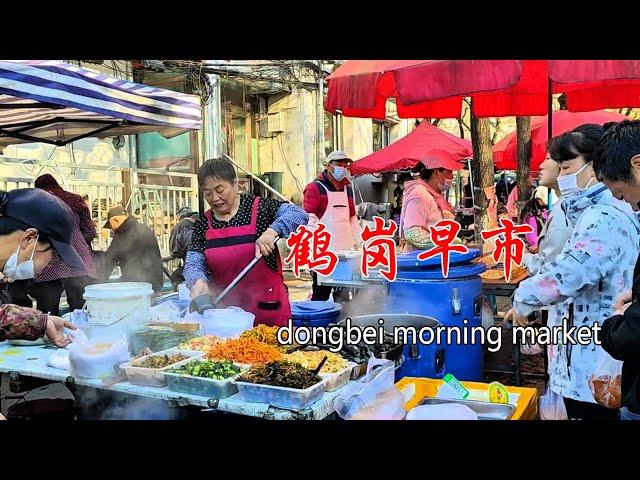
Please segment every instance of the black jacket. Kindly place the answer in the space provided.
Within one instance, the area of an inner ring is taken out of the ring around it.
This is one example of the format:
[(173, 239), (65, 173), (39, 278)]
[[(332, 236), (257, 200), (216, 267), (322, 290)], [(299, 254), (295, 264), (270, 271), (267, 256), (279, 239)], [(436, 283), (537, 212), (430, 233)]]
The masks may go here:
[(188, 250), (190, 246), (194, 225), (200, 215), (196, 215), (182, 219), (171, 231), (169, 243), (172, 256), (175, 258), (179, 258), (184, 261)]
[(602, 347), (613, 357), (624, 362), (622, 372), (622, 397), (621, 406), (626, 407), (633, 413), (640, 414), (640, 255), (635, 265), (632, 292), (633, 302), (623, 315), (617, 315), (608, 319), (603, 323), (601, 333)]
[(115, 231), (113, 240), (106, 253), (105, 264), (105, 277), (109, 276), (116, 265), (120, 266), (122, 273), (120, 281), (141, 282), (151, 283), (155, 292), (160, 291), (164, 283), (162, 260), (156, 236), (150, 228), (138, 222), (135, 218), (129, 217), (117, 231)]

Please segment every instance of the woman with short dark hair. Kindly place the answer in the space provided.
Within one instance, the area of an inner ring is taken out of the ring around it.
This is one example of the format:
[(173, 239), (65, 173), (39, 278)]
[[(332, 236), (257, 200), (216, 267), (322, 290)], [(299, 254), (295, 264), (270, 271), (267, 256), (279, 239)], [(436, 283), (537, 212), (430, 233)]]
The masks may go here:
[(291, 203), (239, 193), (237, 176), (233, 164), (224, 158), (207, 160), (198, 171), (199, 185), (205, 200), (211, 208), (204, 213), (194, 226), (191, 246), (186, 258), (184, 273), (192, 298), (202, 295), (219, 293), (257, 256), (263, 255), (265, 261), (257, 264), (236, 287), (221, 301), (222, 305), (239, 307), (256, 315), (255, 324), (286, 326), (291, 314), (290, 303), (282, 272), (282, 261), (275, 245), (276, 238), (286, 238), (300, 226), (308, 223), (308, 214), (301, 208)]

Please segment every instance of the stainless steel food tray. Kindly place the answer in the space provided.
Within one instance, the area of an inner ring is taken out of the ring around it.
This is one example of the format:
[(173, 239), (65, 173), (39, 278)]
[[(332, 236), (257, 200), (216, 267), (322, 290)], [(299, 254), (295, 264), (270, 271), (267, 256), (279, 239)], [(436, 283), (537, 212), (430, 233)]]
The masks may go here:
[(462, 404), (474, 411), (478, 416), (478, 420), (509, 420), (513, 415), (516, 409), (515, 405), (485, 402), (473, 400), (465, 400), (438, 398), (425, 398), (420, 403), (420, 405), (434, 405), (452, 403)]

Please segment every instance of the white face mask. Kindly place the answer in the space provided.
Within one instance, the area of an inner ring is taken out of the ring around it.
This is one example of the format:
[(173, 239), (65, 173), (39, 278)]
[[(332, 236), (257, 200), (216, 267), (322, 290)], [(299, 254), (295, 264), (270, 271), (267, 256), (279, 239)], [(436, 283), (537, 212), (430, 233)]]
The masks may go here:
[(5, 264), (3, 271), (4, 276), (10, 278), (14, 281), (31, 279), (35, 278), (35, 266), (33, 260), (38, 241), (38, 237), (37, 235), (30, 259), (19, 264), (18, 263), (18, 257), (20, 249), (20, 244), (15, 253), (11, 255)]
[(445, 182), (440, 187), (440, 191), (443, 192), (447, 191), (451, 187), (452, 183), (452, 179), (447, 179), (444, 175), (444, 173), (440, 172), (443, 178), (443, 182)]
[(586, 163), (580, 170), (575, 173), (567, 175), (559, 176), (557, 179), (558, 184), (561, 194), (564, 198), (568, 198), (575, 194), (587, 189), (591, 184), (594, 179), (592, 177), (584, 189), (580, 189), (577, 183), (577, 178), (578, 174), (582, 172), (590, 163)]

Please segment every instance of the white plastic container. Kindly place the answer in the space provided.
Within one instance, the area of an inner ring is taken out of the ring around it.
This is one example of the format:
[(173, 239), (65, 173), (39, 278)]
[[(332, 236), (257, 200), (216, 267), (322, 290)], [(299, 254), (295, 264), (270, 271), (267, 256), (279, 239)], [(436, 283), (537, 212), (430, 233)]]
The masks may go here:
[(151, 300), (153, 293), (152, 284), (143, 282), (121, 282), (90, 285), (86, 287), (84, 295), (88, 324), (85, 330), (89, 339), (96, 338), (106, 341), (117, 339), (124, 332), (129, 338), (130, 332), (149, 322), (150, 318)]
[(319, 373), (319, 375), (324, 381), (326, 385), (326, 391), (331, 392), (335, 391), (341, 388), (349, 382), (353, 369), (356, 364), (350, 362), (347, 367), (335, 373)]
[[(177, 369), (189, 362), (195, 359), (199, 359), (204, 356), (204, 352), (196, 351), (181, 350), (173, 348), (151, 354), (121, 365), (120, 368), (124, 370), (130, 383), (146, 386), (166, 386), (165, 371), (172, 369)], [(179, 354), (189, 357), (162, 368), (148, 368), (139, 366), (142, 362), (151, 357), (167, 355), (170, 356)]]

